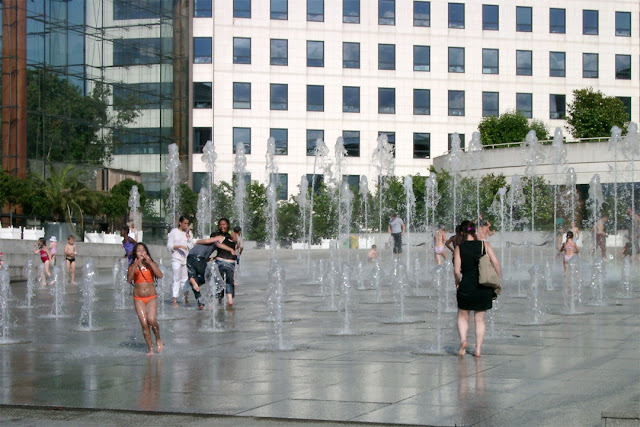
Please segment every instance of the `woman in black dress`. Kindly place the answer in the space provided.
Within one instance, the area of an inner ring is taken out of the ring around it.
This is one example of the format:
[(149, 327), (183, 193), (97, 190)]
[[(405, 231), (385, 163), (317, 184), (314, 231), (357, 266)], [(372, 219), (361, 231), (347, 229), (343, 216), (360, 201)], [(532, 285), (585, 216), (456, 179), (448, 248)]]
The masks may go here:
[(466, 352), (467, 343), (466, 338), (470, 311), (474, 310), (476, 344), (474, 356), (480, 357), (482, 344), (485, 332), (485, 326), (484, 319), (485, 311), (492, 308), (492, 301), (494, 293), (493, 289), (479, 284), (478, 260), (483, 254), (483, 245), (497, 273), (501, 276), (500, 266), (497, 258), (489, 243), (476, 240), (476, 228), (474, 222), (464, 221), (461, 225), (462, 243), (454, 249), (454, 274), (457, 291), (458, 313), (457, 321), (461, 344), (458, 355), (463, 356)]

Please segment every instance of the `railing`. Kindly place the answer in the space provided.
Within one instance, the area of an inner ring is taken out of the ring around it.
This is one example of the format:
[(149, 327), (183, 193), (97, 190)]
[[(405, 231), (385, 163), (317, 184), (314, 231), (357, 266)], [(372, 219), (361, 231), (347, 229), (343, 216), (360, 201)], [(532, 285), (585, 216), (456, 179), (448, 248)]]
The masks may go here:
[[(482, 145), (482, 150), (488, 149), (492, 149), (513, 148), (522, 146), (526, 142), (522, 141), (523, 142), (517, 142), (494, 144)], [(564, 140), (563, 143), (566, 144), (591, 143), (595, 143), (608, 142), (610, 138), (606, 137), (599, 137), (597, 138), (584, 138), (570, 141)], [(551, 145), (553, 142), (553, 138), (548, 140), (537, 141), (542, 145)], [(461, 150), (467, 152), (471, 151), (468, 146)], [(447, 156), (450, 152), (450, 150), (447, 150), (442, 154)]]

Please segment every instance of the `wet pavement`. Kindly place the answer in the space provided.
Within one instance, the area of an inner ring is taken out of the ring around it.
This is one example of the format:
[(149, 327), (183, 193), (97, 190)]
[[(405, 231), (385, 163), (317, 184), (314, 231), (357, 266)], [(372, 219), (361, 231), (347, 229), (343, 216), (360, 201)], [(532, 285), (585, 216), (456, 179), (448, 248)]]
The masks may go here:
[[(454, 355), (458, 347), (455, 310), (439, 314), (431, 273), (423, 272), (419, 283), (410, 282), (402, 314), (387, 279), (383, 285), (381, 303), (376, 303), (376, 292), (368, 282), (364, 291), (352, 283), (349, 327), (342, 311), (335, 311), (328, 298), (319, 297), (318, 285), (313, 285), (304, 257), (290, 250), (278, 253), (286, 273), (287, 294), (283, 308), (286, 329), (281, 341), (273, 340), (274, 323), (267, 307), (268, 251), (254, 251), (245, 256), (234, 308), (197, 310), (192, 297), (190, 306), (172, 307), (167, 297), (160, 325), (165, 348), (161, 355), (145, 356), (146, 348), (130, 296), (125, 309), (115, 309), (111, 272), (99, 272), (93, 332), (78, 326), (82, 298), (78, 286), (67, 286), (61, 317), (51, 318), (53, 298), (46, 289), (38, 288), (31, 308), (24, 308), (25, 282), (12, 282), (10, 342), (0, 345), (0, 425), (68, 425), (144, 423), (148, 425), (341, 425), (358, 423), (423, 425), (528, 426), (603, 426), (603, 412), (622, 425), (637, 425), (640, 405), (640, 284), (635, 281), (631, 299), (615, 298), (620, 267), (609, 263), (604, 306), (578, 306), (578, 314), (564, 314), (560, 263), (554, 265), (554, 289), (541, 292), (540, 301), (545, 311), (534, 325), (529, 314), (530, 299), (515, 297), (516, 282), (506, 282), (487, 334), (482, 357)], [(468, 353), (474, 350), (473, 326), (471, 321)], [(314, 257), (327, 257), (327, 251), (316, 251)], [(449, 282), (451, 302), (455, 295)]]

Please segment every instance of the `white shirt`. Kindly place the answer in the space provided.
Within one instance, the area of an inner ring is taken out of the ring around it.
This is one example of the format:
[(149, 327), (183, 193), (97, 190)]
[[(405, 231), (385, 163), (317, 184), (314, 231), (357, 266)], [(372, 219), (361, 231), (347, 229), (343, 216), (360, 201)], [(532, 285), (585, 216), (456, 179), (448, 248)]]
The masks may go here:
[[(171, 255), (171, 260), (176, 261), (183, 265), (186, 264), (186, 259), (190, 248), (194, 247), (195, 241), (191, 238), (187, 238), (185, 231), (181, 231), (179, 228), (175, 228), (169, 233), (168, 238), (167, 248)], [(184, 249), (182, 248), (173, 250), (173, 246), (185, 246), (189, 249)]]
[(401, 233), (402, 231), (403, 220), (398, 217), (394, 219), (390, 220), (389, 225), (391, 229), (391, 233)]

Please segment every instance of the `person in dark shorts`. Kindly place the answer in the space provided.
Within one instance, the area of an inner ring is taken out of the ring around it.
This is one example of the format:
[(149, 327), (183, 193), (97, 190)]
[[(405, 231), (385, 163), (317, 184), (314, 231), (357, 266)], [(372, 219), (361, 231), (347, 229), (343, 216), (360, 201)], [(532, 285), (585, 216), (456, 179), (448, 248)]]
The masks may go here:
[(188, 281), (198, 304), (198, 310), (204, 309), (204, 302), (201, 301), (200, 286), (205, 284), (205, 274), (207, 270), (207, 263), (213, 252), (217, 248), (222, 248), (230, 251), (235, 254), (235, 250), (223, 244), (224, 236), (219, 236), (214, 233), (207, 239), (201, 239), (196, 241), (196, 245), (189, 251), (189, 256), (187, 256), (187, 271)]
[(403, 221), (398, 217), (396, 213), (392, 213), (389, 223), (388, 227), (388, 231), (393, 238), (394, 244), (393, 249), (393, 253), (399, 256), (402, 254), (402, 237), (405, 232), (405, 225)]
[(225, 218), (221, 218), (218, 223), (218, 236), (224, 238), (223, 245), (219, 245), (215, 261), (221, 274), (225, 281), (226, 285), (224, 291), (218, 294), (218, 300), (220, 303), (225, 292), (228, 300), (227, 303), (229, 307), (233, 307), (233, 297), (235, 293), (235, 275), (236, 257), (235, 250), (238, 246), (237, 243), (229, 232), (229, 221)]

